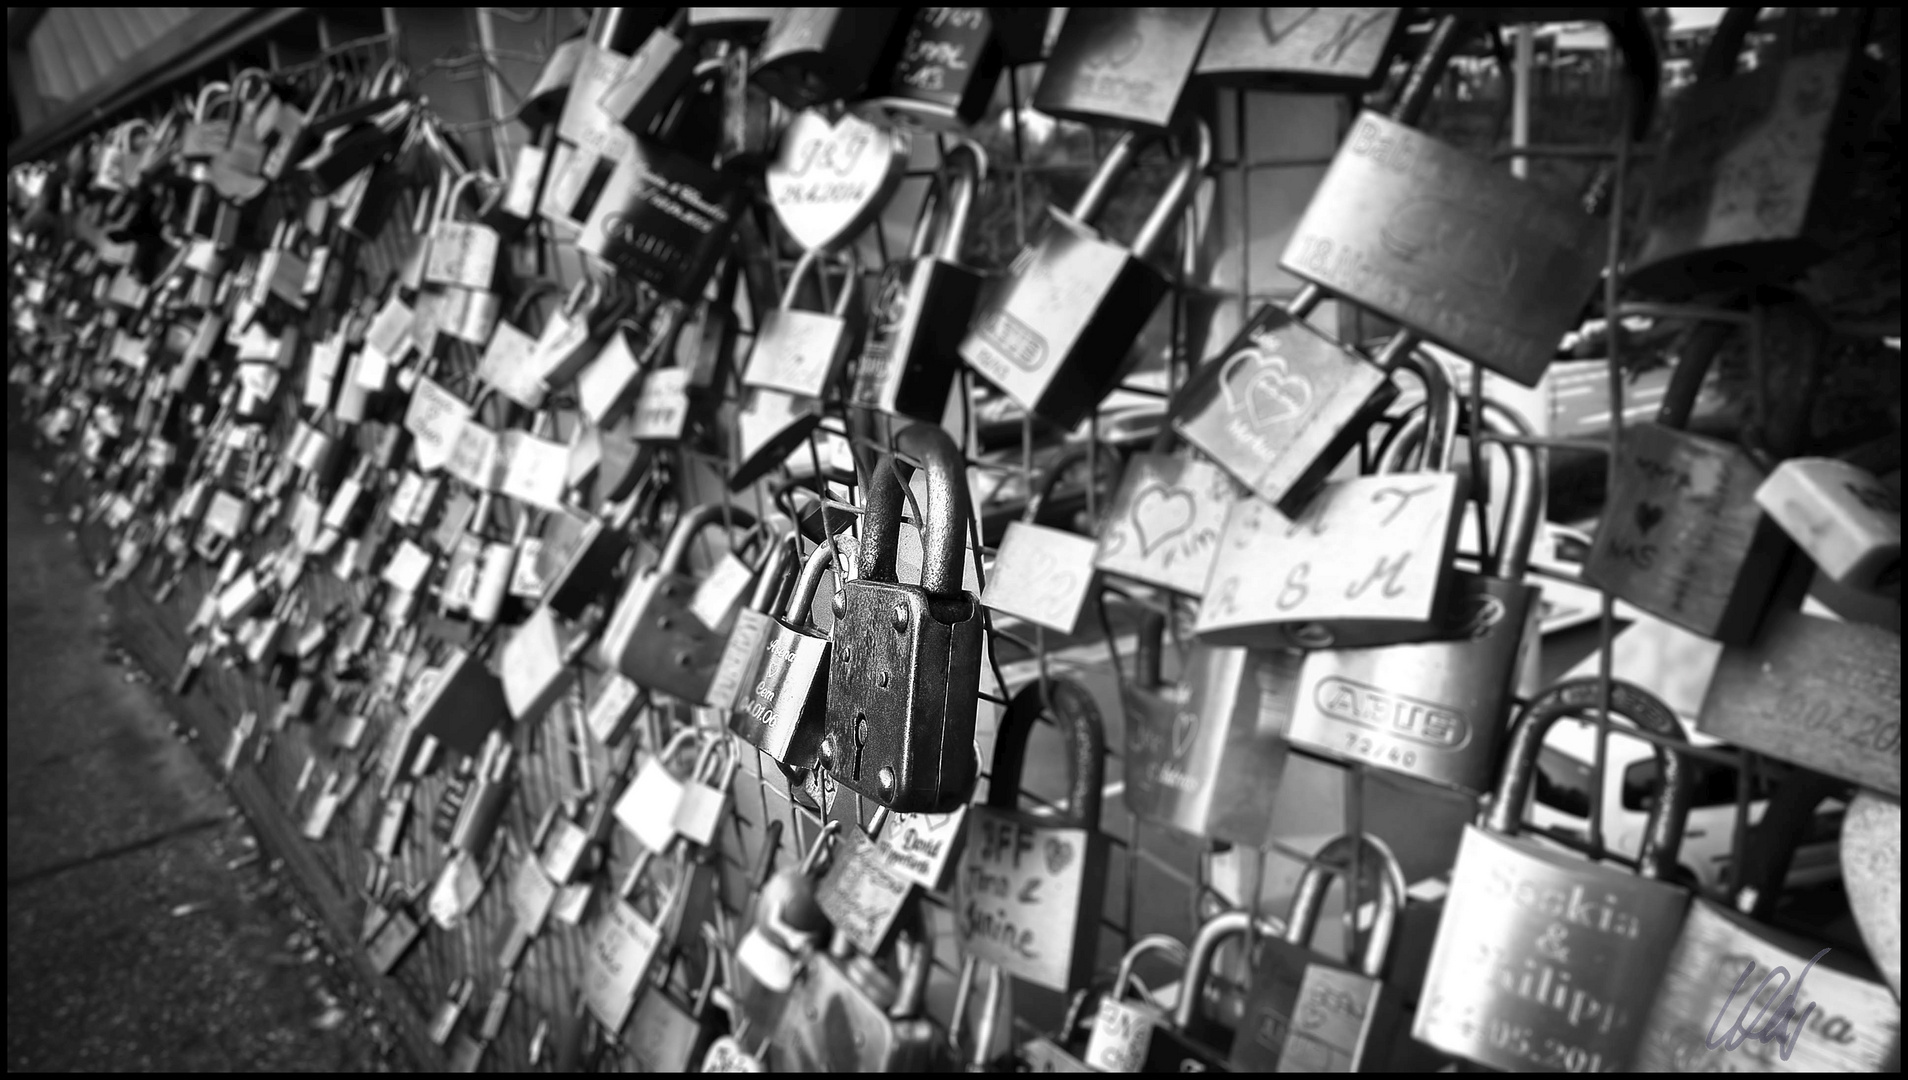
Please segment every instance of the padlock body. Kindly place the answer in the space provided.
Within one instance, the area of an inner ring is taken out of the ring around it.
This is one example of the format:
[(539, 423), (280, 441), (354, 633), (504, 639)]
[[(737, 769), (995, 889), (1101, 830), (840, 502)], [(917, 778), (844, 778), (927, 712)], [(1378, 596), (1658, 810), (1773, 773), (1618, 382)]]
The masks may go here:
[(1230, 1051), (1229, 1065), (1235, 1072), (1270, 1072), (1277, 1068), (1290, 1038), (1302, 981), (1308, 965), (1320, 958), (1304, 946), (1276, 938), (1267, 938), (1259, 943), (1252, 965), (1251, 985), (1246, 998), (1244, 1016)]
[(1458, 621), (1452, 640), (1367, 648), (1320, 650), (1308, 654), (1288, 737), (1292, 744), (1336, 759), (1372, 765), (1477, 795), (1491, 788), (1502, 742), (1510, 723), (1515, 688), (1525, 650), (1536, 637), (1540, 590), (1524, 583), (1455, 571), (1450, 611)]
[(1162, 131), (1174, 122), (1185, 99), (1193, 68), (1212, 26), (1215, 9), (1201, 7), (1071, 8), (1034, 97), (1034, 108), (1048, 115), (1093, 124)]
[(1901, 552), (1901, 517), (1899, 501), (1874, 475), (1850, 463), (1828, 458), (1795, 458), (1780, 463), (1756, 491), (1756, 501), (1829, 578), (1852, 588), (1869, 589), (1879, 584), (1899, 583)]
[(1641, 1034), (1646, 1002), (1662, 975), (1688, 903), (1688, 894), (1676, 885), (1639, 877), (1473, 826), (1465, 829), (1411, 1037), (1444, 1052), (1501, 1070), (1621, 1071), (1628, 1067)]
[(1136, 579), (1194, 597), (1204, 593), (1228, 515), (1239, 494), (1234, 483), (1222, 469), (1208, 462), (1178, 455), (1144, 452), (1131, 455), (1103, 529), (1095, 564), (1098, 569)]
[(966, 802), (977, 774), (973, 745), (981, 653), (981, 622), (978, 602), (972, 594), (936, 599), (917, 586), (857, 579), (843, 587), (844, 613), (836, 622), (828, 688), (824, 756), (836, 781), (897, 812), (945, 813)]
[(1373, 88), (1382, 78), (1392, 36), (1400, 22), (1401, 8), (1233, 8), (1221, 7), (1195, 71), (1202, 80), (1220, 84), (1293, 91), (1355, 93)]
[[(1701, 897), (1692, 904), (1646, 1022), (1635, 1062), (1637, 1071), (1664, 1072), (1740, 1071), (1814, 1073), (1885, 1072), (1900, 1069), (1900, 1010), (1886, 984), (1839, 961), (1830, 950), (1773, 928), (1760, 926)], [(1790, 978), (1763, 982), (1777, 968), (1788, 971)], [(1750, 1037), (1732, 1038), (1738, 1020)]]
[(579, 617), (590, 604), (604, 593), (629, 545), (627, 533), (606, 527), (600, 520), (565, 511), (552, 514), (537, 555), (537, 576), (544, 584), (543, 602), (559, 614), (572, 619)]
[(1875, 626), (1816, 617), (1789, 608), (1770, 613), (1754, 643), (1724, 647), (1698, 714), (1698, 730), (1755, 751), (1900, 798), (1901, 640), (1899, 634)]
[(965, 361), (1024, 408), (1062, 428), (1072, 428), (1097, 406), (1127, 369), (1128, 353), (1169, 287), (1164, 275), (1122, 246), (1093, 235), (1084, 226), (1056, 214), (1039, 245), (1023, 255), (983, 303), (959, 349)]
[(1522, 385), (1534, 387), (1548, 366), (1564, 333), (1577, 325), (1583, 304), (1602, 273), (1605, 247), (1604, 226), (1588, 214), (1495, 166), (1374, 111), (1360, 114), (1296, 228), (1280, 262), (1286, 269), (1401, 323)]
[(1267, 305), (1249, 323), (1219, 357), (1201, 367), (1173, 402), (1173, 428), (1189, 443), (1204, 451), (1254, 492), (1289, 517), (1298, 516), (1334, 468), (1397, 397), (1397, 390), (1383, 370), (1350, 352), (1276, 306)]
[(792, 109), (803, 109), (830, 101), (854, 98), (867, 82), (877, 58), (881, 56), (899, 18), (900, 9), (781, 8), (772, 20), (750, 79)]
[(1791, 544), (1753, 498), (1765, 474), (1744, 450), (1734, 444), (1648, 422), (1625, 428), (1617, 453), (1615, 482), (1583, 571), (1584, 580), (1648, 612), (1698, 634), (1731, 644), (1751, 641), (1775, 590)]
[(757, 651), (743, 669), (729, 725), (732, 731), (782, 764), (802, 768), (813, 767), (824, 731), (831, 642), (827, 636), (805, 632), (773, 619)]
[(877, 65), (868, 95), (872, 104), (901, 117), (938, 130), (959, 131), (981, 120), (991, 101), (1003, 63), (1003, 51), (994, 33), (993, 8), (961, 8), (957, 9), (914, 9), (905, 32), (895, 36), (894, 46)]
[(1097, 961), (1098, 932), (1106, 877), (1106, 837), (1096, 828), (1062, 826), (1023, 813), (981, 804), (968, 809), (968, 840), (963, 849), (955, 920), (965, 952), (1017, 978), (1062, 993), (1087, 985)]
[(764, 313), (762, 326), (743, 380), (748, 385), (813, 399), (823, 399), (838, 378), (854, 340), (849, 322), (827, 313), (777, 308)]
[(501, 682), (472, 654), (458, 650), (438, 675), (435, 685), (406, 723), (419, 736), (432, 736), (443, 745), (466, 756), (474, 757), (481, 753), (486, 737), (508, 717), (508, 708)]
[(1200, 647), (1193, 649), (1182, 671), (1183, 703), (1175, 706), (1175, 696), (1127, 688), (1128, 713), (1125, 799), (1130, 810), (1142, 819), (1195, 836), (1260, 847), (1270, 841), (1271, 816), (1288, 749), (1284, 740), (1298, 692), (1303, 653), (1287, 650)]
[(932, 257), (893, 263), (880, 287), (850, 400), (854, 405), (934, 423), (941, 421), (961, 360), (958, 349), (979, 300), (983, 279), (976, 271)]
[(656, 571), (632, 581), (617, 606), (597, 647), (599, 658), (641, 686), (695, 703), (704, 703), (725, 643), (724, 635), (706, 626), (691, 608), (697, 584), (686, 575)]
[(726, 248), (736, 218), (749, 195), (741, 175), (723, 172), (648, 139), (637, 139), (629, 153), (617, 161), (585, 221), (577, 246), (676, 299), (697, 301)]
[(677, 98), (692, 76), (698, 53), (667, 28), (655, 29), (624, 66), (621, 76), (603, 95), (599, 107), (633, 133), (644, 135)]

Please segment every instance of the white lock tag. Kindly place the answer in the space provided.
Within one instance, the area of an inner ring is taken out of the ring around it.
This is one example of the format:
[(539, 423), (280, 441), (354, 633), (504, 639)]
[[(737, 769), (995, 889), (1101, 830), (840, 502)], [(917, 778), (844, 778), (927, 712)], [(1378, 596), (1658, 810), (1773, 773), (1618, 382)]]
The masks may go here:
[(420, 470), (428, 473), (446, 467), (458, 442), (460, 434), (471, 414), (471, 408), (453, 393), (427, 377), (420, 377), (408, 403), (403, 423), (404, 429), (411, 432)]
[(432, 558), (426, 550), (409, 540), (404, 540), (387, 563), (381, 575), (382, 580), (403, 592), (415, 593), (422, 585), (432, 563)]
[(605, 678), (595, 700), (591, 702), (586, 717), (586, 724), (592, 736), (601, 744), (607, 745), (620, 737), (632, 717), (641, 690), (631, 679), (614, 672)]
[(676, 836), (676, 818), (683, 798), (684, 784), (671, 774), (658, 757), (649, 755), (614, 807), (614, 816), (649, 850), (661, 855)]
[(468, 853), (456, 850), (449, 857), (435, 881), (427, 902), (427, 910), (432, 920), (445, 930), (455, 930), (475, 906), (483, 893), (484, 883), (480, 867)]
[(519, 861), (508, 891), (510, 906), (520, 932), (533, 936), (540, 931), (554, 904), (558, 891), (558, 884), (549, 877), (537, 859), (526, 857)]
[(754, 577), (754, 571), (732, 553), (726, 553), (709, 574), (697, 587), (689, 606), (692, 613), (711, 629), (719, 633), (724, 632), (738, 608)]
[(494, 491), (499, 477), (501, 460), (499, 435), (474, 419), (468, 419), (459, 429), (445, 467), (452, 475), (481, 491)]
[(798, 962), (789, 952), (772, 941), (760, 927), (751, 927), (737, 946), (735, 958), (737, 963), (753, 977), (756, 982), (776, 993), (786, 993), (792, 988)]

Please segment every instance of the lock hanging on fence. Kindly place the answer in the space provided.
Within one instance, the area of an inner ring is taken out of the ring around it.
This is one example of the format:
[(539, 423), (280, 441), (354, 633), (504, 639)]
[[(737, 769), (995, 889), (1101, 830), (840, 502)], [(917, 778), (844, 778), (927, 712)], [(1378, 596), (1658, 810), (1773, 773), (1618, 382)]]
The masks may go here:
[(802, 769), (814, 768), (824, 734), (832, 639), (812, 626), (811, 609), (822, 578), (833, 563), (833, 545), (824, 541), (809, 555), (782, 616), (769, 620), (737, 676), (738, 693), (728, 720), (731, 731), (781, 764)]
[(1195, 65), (1207, 40), (1218, 9), (1205, 7), (1070, 7), (1034, 95), (1033, 107), (1046, 115), (1089, 124), (1158, 131), (1166, 130), (1179, 118), (1187, 100)]
[(850, 260), (832, 312), (809, 312), (795, 307), (805, 273), (813, 269), (819, 287), (824, 276), (819, 252), (807, 251), (791, 272), (778, 308), (765, 312), (743, 381), (747, 385), (816, 400), (826, 399), (837, 382), (848, 356), (859, 351), (865, 325), (865, 314), (860, 295), (858, 262)]
[(721, 655), (728, 618), (712, 627), (693, 609), (699, 584), (687, 571), (690, 544), (705, 527), (754, 528), (756, 519), (744, 510), (707, 503), (684, 515), (675, 527), (658, 565), (632, 579), (621, 596), (597, 647), (598, 660), (648, 689), (662, 691), (687, 701), (703, 702)]

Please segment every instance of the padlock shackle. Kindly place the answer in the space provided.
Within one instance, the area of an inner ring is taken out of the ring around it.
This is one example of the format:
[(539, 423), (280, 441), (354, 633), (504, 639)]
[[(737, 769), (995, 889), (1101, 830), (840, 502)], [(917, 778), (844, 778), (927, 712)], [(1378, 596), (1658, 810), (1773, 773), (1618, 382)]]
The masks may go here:
[(1091, 694), (1072, 679), (1057, 677), (1029, 682), (1013, 696), (1002, 717), (994, 746), (987, 806), (1007, 812), (1017, 811), (1028, 742), (1039, 720), (1049, 707), (1065, 742), (1069, 785), (1063, 810), (1052, 818), (1053, 825), (1098, 831), (1104, 775), (1105, 736), (1102, 718)]
[[(1194, 152), (1190, 159), (1185, 158), (1183, 145), (1179, 147), (1182, 159), (1152, 212), (1142, 225), (1131, 246), (1132, 257), (1143, 261), (1155, 257), (1160, 247), (1172, 234), (1195, 195), (1211, 163), (1212, 141), (1210, 130), (1203, 120), (1194, 120), (1191, 124)], [(1176, 144), (1185, 136), (1185, 132), (1175, 132), (1174, 139)]]
[[(1541, 522), (1545, 479), (1534, 448), (1522, 442), (1500, 442), (1508, 458), (1511, 472), (1507, 500), (1499, 536), (1494, 549), (1492, 575), (1503, 580), (1522, 582), (1527, 572)], [(1495, 400), (1487, 399), (1485, 420), (1489, 431), (1527, 439), (1531, 431), (1520, 415)]]
[(808, 557), (789, 597), (783, 617), (790, 625), (799, 628), (808, 622), (812, 607), (822, 576), (833, 567), (834, 545), (823, 541)]
[(1416, 127), (1434, 96), (1449, 64), (1471, 27), (1468, 21), (1456, 15), (1448, 14), (1440, 17), (1426, 38), (1420, 56), (1413, 64), (1389, 112), (1390, 118), (1404, 125)]
[(1242, 910), (1228, 910), (1210, 919), (1199, 928), (1190, 949), (1184, 976), (1181, 981), (1172, 1017), (1172, 1026), (1182, 1034), (1188, 1032), (1196, 1017), (1203, 987), (1220, 945), (1232, 938), (1246, 935), (1256, 922), (1259, 933), (1269, 937), (1279, 936), (1281, 930), (1264, 920), (1255, 920), (1252, 913)]
[(1133, 685), (1141, 689), (1156, 689), (1163, 685), (1162, 668), (1167, 619), (1165, 613), (1148, 609), (1142, 616), (1136, 636)]
[(795, 533), (791, 530), (780, 534), (771, 545), (758, 572), (756, 584), (748, 603), (750, 610), (772, 615), (779, 613), (785, 587), (789, 584), (789, 575), (796, 556), (797, 542)]
[(1068, 216), (1082, 225), (1091, 226), (1106, 207), (1118, 182), (1136, 159), (1146, 140), (1137, 132), (1127, 130), (1119, 136), (1081, 194), (1068, 212)]
[(517, 299), (511, 309), (508, 320), (514, 326), (528, 333), (539, 333), (547, 319), (539, 318), (535, 332), (530, 330), (524, 326), (533, 302), (552, 296), (564, 297), (566, 291), (555, 282), (544, 278), (538, 278), (533, 281)]
[(224, 81), (211, 81), (201, 88), (195, 100), (192, 112), (194, 121), (200, 123), (207, 122), (207, 114), (212, 104), (210, 100), (214, 94), (230, 94), (231, 87), (229, 83)]
[(1656, 418), (1657, 424), (1680, 430), (1686, 428), (1702, 386), (1715, 357), (1732, 334), (1732, 326), (1719, 321), (1704, 321), (1694, 325), (1685, 333), (1678, 344), (1669, 381)]
[[(1516, 719), (1502, 774), (1484, 823), (1485, 830), (1514, 837), (1520, 828), (1534, 784), (1537, 757), (1549, 728), (1561, 718), (1593, 716), (1598, 701), (1598, 679), (1580, 678), (1556, 683), (1531, 700)], [(1637, 873), (1646, 879), (1672, 880), (1691, 800), (1691, 779), (1682, 754), (1661, 744), (1653, 746), (1659, 766), (1660, 792), (1644, 829)], [(1610, 681), (1610, 716), (1678, 743), (1688, 739), (1673, 710), (1650, 692), (1628, 681)]]
[[(1368, 833), (1360, 836), (1365, 870), (1378, 870), (1378, 909), (1358, 967), (1361, 973), (1373, 979), (1382, 977), (1398, 918), (1405, 903), (1405, 876), (1395, 856), (1380, 838)], [(1340, 834), (1321, 848), (1300, 878), (1289, 915), (1283, 941), (1308, 949), (1331, 881), (1351, 869), (1352, 837)]]
[[(486, 174), (480, 169), (470, 169), (463, 172), (454, 179), (439, 207), (438, 220), (445, 222), (455, 221), (460, 203), (473, 185), (479, 182)], [(481, 196), (474, 209), (480, 212), (483, 200)]]
[(724, 512), (729, 516), (725, 527), (751, 529), (757, 524), (754, 515), (741, 507), (716, 503), (705, 503), (694, 508), (679, 519), (667, 542), (658, 566), (662, 573), (683, 573), (691, 545), (703, 528), (724, 524)]
[(936, 196), (936, 217), (940, 219), (934, 254), (942, 262), (958, 264), (973, 206), (988, 170), (985, 152), (978, 144), (963, 139), (947, 152), (941, 164), (953, 173), (951, 181), (945, 181), (948, 193), (943, 217), (941, 200)]
[[(781, 310), (794, 310), (803, 278), (808, 271), (815, 270), (818, 293), (826, 303), (826, 278), (821, 269), (824, 253), (819, 249), (811, 249), (803, 253), (792, 270), (780, 298)], [(842, 288), (834, 302), (832, 314), (838, 318), (845, 318), (855, 295), (859, 271), (858, 262), (850, 251), (849, 266)]]
[(1139, 986), (1150, 1002), (1150, 990), (1136, 977), (1134, 969), (1142, 956), (1152, 952), (1163, 952), (1169, 962), (1184, 970), (1190, 959), (1190, 951), (1185, 943), (1167, 934), (1156, 933), (1141, 937), (1123, 954), (1116, 971), (1110, 993), (1114, 1000), (1123, 1000), (1129, 984)]
[(905, 950), (904, 964), (895, 999), (887, 1011), (890, 1019), (907, 1020), (918, 1018), (925, 1009), (928, 985), (932, 966), (932, 949), (924, 936), (918, 902), (906, 906), (897, 918), (898, 933), (894, 944), (897, 951)]
[(1426, 400), (1393, 438), (1378, 467), (1379, 474), (1402, 471), (1415, 437), (1429, 439), (1419, 471), (1434, 472), (1449, 472), (1454, 458), (1461, 403), (1441, 365), (1421, 352), (1409, 351), (1400, 361), (1400, 367), (1413, 373), (1425, 389)]
[(933, 597), (955, 597), (962, 594), (961, 561), (972, 513), (961, 453), (949, 434), (937, 425), (916, 422), (895, 435), (895, 451), (883, 455), (868, 479), (859, 561), (861, 577), (874, 582), (896, 583), (896, 553), (903, 500), (902, 475), (909, 468), (900, 455), (905, 454), (924, 462), (928, 475), (928, 496), (920, 531), (923, 551), (921, 588)]

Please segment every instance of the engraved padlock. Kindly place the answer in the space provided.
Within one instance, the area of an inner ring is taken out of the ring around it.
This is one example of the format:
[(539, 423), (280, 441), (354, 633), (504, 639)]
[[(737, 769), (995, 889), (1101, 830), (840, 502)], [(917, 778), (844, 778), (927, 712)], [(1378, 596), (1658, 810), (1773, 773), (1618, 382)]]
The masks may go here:
[(1792, 458), (1777, 465), (1754, 493), (1757, 503), (1831, 580), (1860, 590), (1899, 585), (1901, 574), (1901, 516), (1898, 498), (1870, 472), (1852, 463), (1831, 458)]
[(981, 651), (981, 614), (976, 596), (962, 589), (961, 561), (972, 514), (962, 458), (951, 438), (941, 428), (917, 424), (897, 434), (895, 448), (923, 462), (928, 474), (921, 585), (898, 583), (895, 565), (902, 505), (902, 462), (896, 454), (885, 455), (870, 476), (856, 578), (839, 590), (827, 703), (827, 721), (820, 761), (838, 782), (895, 811), (943, 813), (967, 801), (977, 775), (973, 749)]
[(900, 9), (804, 8), (778, 8), (769, 25), (750, 79), (792, 108), (800, 109), (855, 97), (869, 79), (879, 58), (887, 51), (887, 43), (900, 27)]
[[(1119, 1073), (1169, 1071), (1178, 1066), (1162, 1042), (1159, 1054), (1154, 1054), (1153, 1032), (1169, 1023), (1169, 1012), (1156, 1001), (1148, 987), (1134, 976), (1139, 960), (1153, 953), (1163, 953), (1176, 969), (1183, 969), (1190, 955), (1185, 943), (1165, 934), (1152, 934), (1136, 940), (1123, 955), (1111, 985), (1097, 1004), (1083, 1056), (1087, 1070)], [(1137, 989), (1139, 1000), (1130, 1002), (1125, 998), (1129, 989)], [(1076, 1024), (1070, 1019), (1064, 1030), (1070, 1033)], [(1084, 997), (1076, 999), (1075, 1006), (1084, 1005)]]
[(1006, 52), (994, 29), (994, 9), (978, 8), (919, 8), (909, 14), (905, 30), (892, 38), (889, 52), (876, 64), (866, 97), (869, 103), (902, 120), (941, 130), (959, 131), (979, 122), (992, 102)]
[(1190, 131), (1178, 133), (1178, 168), (1129, 248), (1103, 237), (1097, 224), (1118, 182), (1136, 158), (1144, 140), (1134, 133), (1122, 134), (1068, 215), (1055, 212), (1041, 241), (1023, 251), (993, 293), (984, 300), (959, 350), (964, 360), (1026, 410), (1063, 428), (1072, 428), (1098, 405), (1126, 372), (1132, 345), (1170, 288), (1166, 275), (1148, 260), (1157, 256), (1193, 197), (1211, 157), (1211, 136), (1203, 121), (1194, 121)]
[(779, 306), (765, 313), (743, 379), (745, 385), (818, 400), (830, 397), (849, 355), (859, 350), (866, 320), (859, 285), (859, 268), (856, 260), (849, 260), (832, 312), (801, 311), (796, 305), (804, 277), (812, 270), (819, 285), (825, 281), (821, 252), (807, 251), (791, 272)]
[(824, 732), (832, 642), (829, 635), (812, 628), (811, 609), (822, 578), (833, 563), (833, 545), (823, 542), (808, 557), (782, 617), (769, 619), (739, 675), (738, 692), (729, 721), (730, 730), (783, 765), (806, 770), (815, 766)]
[(755, 517), (738, 508), (725, 509), (711, 503), (688, 512), (675, 526), (658, 566), (632, 579), (619, 600), (596, 650), (598, 659), (646, 688), (662, 691), (691, 702), (702, 703), (720, 658), (727, 625), (709, 627), (693, 608), (698, 582), (687, 572), (690, 548), (697, 535), (707, 527), (753, 528)]
[(1035, 93), (1033, 107), (1046, 115), (1092, 124), (1161, 131), (1172, 125), (1185, 107), (1194, 67), (1212, 29), (1217, 9), (1204, 7), (1069, 8)]

